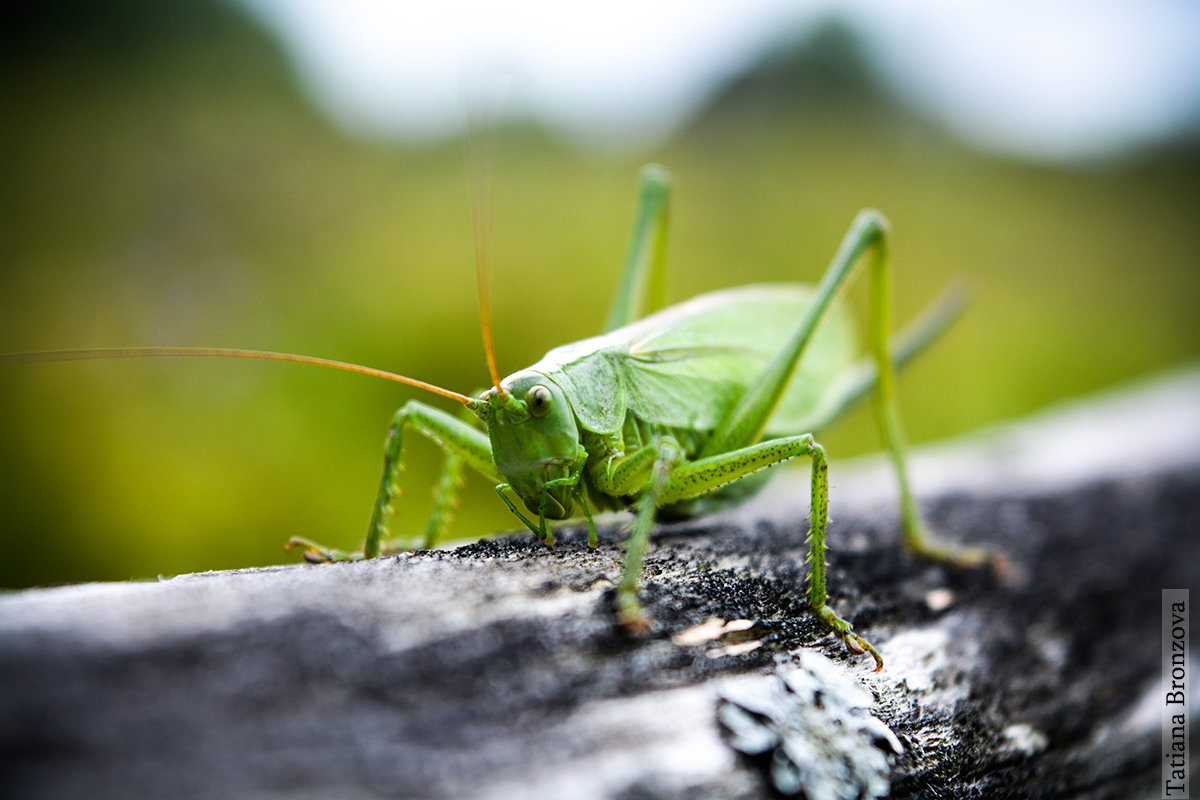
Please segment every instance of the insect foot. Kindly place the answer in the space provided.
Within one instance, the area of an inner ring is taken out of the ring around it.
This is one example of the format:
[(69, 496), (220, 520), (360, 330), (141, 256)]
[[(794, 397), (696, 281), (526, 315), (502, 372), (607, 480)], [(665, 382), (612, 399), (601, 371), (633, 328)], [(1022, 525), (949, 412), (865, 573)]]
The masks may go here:
[(1005, 555), (996, 551), (979, 547), (959, 547), (925, 535), (915, 540), (909, 539), (909, 546), (913, 553), (919, 557), (932, 563), (943, 564), (955, 569), (971, 571), (978, 570), (988, 570), (997, 578), (1003, 580), (1010, 575), (1010, 564)]
[(628, 592), (619, 588), (616, 595), (617, 617), (619, 623), (624, 630), (632, 634), (642, 634), (650, 629), (650, 621), (643, 608), (635, 592)]
[(812, 608), (814, 615), (833, 631), (836, 636), (844, 641), (851, 653), (858, 655), (869, 653), (873, 658), (876, 665), (873, 671), (878, 672), (882, 670), (884, 663), (880, 654), (870, 643), (854, 632), (851, 624), (839, 616), (829, 606), (822, 606), (818, 608)]
[(290, 551), (301, 548), (303, 560), (314, 564), (362, 560), (363, 556), (361, 553), (348, 553), (344, 551), (324, 547), (312, 541), (302, 537), (293, 537), (285, 544), (285, 551)]

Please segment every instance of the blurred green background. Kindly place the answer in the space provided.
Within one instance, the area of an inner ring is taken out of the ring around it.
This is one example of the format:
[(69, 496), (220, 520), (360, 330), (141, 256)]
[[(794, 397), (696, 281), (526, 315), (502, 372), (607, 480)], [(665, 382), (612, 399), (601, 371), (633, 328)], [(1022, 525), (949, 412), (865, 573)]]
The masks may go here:
[[(670, 299), (757, 280), (817, 280), (859, 208), (879, 207), (892, 219), (897, 322), (909, 318), (955, 277), (973, 281), (976, 300), (958, 326), (900, 378), (904, 422), (914, 443), (947, 438), (1195, 359), (1200, 348), (1197, 322), (1200, 166), (1194, 137), (1109, 161), (1065, 166), (1000, 158), (972, 150), (894, 100), (872, 77), (855, 37), (832, 24), (729, 80), (699, 115), (668, 141), (644, 152), (605, 154), (576, 149), (529, 123), (496, 128), (494, 136), (493, 313), (500, 370), (512, 373), (559, 344), (598, 333), (626, 253), (639, 165), (659, 161), (676, 175), (668, 256)], [(332, 125), (308, 101), (280, 44), (249, 16), (218, 2), (67, 4), (67, 16), (27, 10), (12, 15), (3, 35), (0, 220), (0, 351), (134, 345), (202, 345), (272, 349), (336, 358), (393, 370), (464, 392), (487, 385), (475, 300), (467, 145), (460, 139), (418, 145), (354, 138)], [(360, 543), (377, 483), (383, 437), (393, 411), (417, 392), (359, 376), (263, 362), (158, 359), (0, 366), (1, 584), (10, 587), (98, 579), (121, 579), (288, 562), (281, 545), (292, 534), (351, 549)], [(414, 443), (394, 531), (420, 530), (440, 459), (432, 445)], [(456, 530), (465, 538), (516, 527), (487, 484), (469, 478)], [(822, 438), (835, 461), (879, 447), (867, 414), (860, 411)]]

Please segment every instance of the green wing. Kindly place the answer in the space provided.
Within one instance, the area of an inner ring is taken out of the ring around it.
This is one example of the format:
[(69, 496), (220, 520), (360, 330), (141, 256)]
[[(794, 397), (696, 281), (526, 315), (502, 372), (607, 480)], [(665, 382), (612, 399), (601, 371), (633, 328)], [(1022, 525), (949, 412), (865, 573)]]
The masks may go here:
[[(572, 401), (578, 420), (588, 429), (603, 433), (619, 430), (627, 409), (648, 422), (702, 431), (714, 429), (782, 347), (810, 301), (812, 288), (794, 284), (745, 286), (702, 295), (604, 335), (553, 350), (532, 369), (543, 372), (562, 387)], [(819, 327), (767, 429), (773, 432), (802, 432), (799, 427), (814, 416), (832, 384), (855, 355), (853, 326), (845, 313), (835, 308)]]

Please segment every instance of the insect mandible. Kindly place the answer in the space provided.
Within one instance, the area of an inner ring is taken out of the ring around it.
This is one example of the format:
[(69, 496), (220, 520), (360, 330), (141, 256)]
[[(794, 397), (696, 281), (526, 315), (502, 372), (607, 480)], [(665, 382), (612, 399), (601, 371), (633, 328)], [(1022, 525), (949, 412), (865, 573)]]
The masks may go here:
[[(882, 656), (827, 604), (825, 542), (828, 520), (828, 466), (825, 452), (814, 436), (858, 401), (873, 395), (876, 421), (898, 479), (904, 542), (919, 557), (963, 567), (979, 566), (993, 558), (986, 550), (960, 548), (934, 540), (927, 532), (909, 484), (894, 383), (895, 370), (936, 337), (956, 315), (962, 301), (954, 294), (934, 306), (889, 346), (890, 309), (886, 219), (875, 210), (860, 211), (818, 285), (764, 284), (714, 291), (660, 311), (670, 177), (660, 166), (643, 168), (632, 243), (620, 287), (602, 335), (554, 348), (535, 364), (501, 379), (495, 365), (486, 292), (481, 279), (481, 316), (491, 387), (475, 398), (407, 377), (327, 359), (259, 351), (203, 348), (134, 348), (0, 355), (0, 363), (62, 359), (153, 356), (213, 356), (294, 361), (371, 374), (436, 393), (461, 403), (467, 419), (411, 399), (393, 417), (386, 439), (383, 473), (361, 553), (344, 553), (298, 537), (288, 541), (312, 562), (374, 557), (395, 550), (387, 525), (391, 505), (398, 494), (404, 439), (412, 431), (429, 438), (447, 452), (423, 541), (430, 548), (443, 539), (461, 473), (466, 466), (489, 479), (508, 508), (547, 545), (555, 543), (550, 521), (586, 518), (591, 547), (598, 545), (592, 510), (632, 511), (622, 577), (616, 591), (617, 612), (624, 627), (637, 630), (647, 624), (637, 593), (644, 553), (658, 513), (685, 516), (742, 500), (762, 484), (758, 471), (803, 456), (812, 462), (807, 598), (812, 614), (857, 653), (869, 653), (881, 670)], [(868, 356), (860, 359), (853, 346), (853, 324), (836, 299), (864, 264), (869, 274)]]

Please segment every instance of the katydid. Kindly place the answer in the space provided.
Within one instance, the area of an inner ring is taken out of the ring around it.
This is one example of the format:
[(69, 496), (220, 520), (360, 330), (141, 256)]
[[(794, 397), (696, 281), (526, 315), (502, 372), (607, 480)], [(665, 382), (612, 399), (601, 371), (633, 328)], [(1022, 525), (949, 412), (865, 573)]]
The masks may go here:
[[(860, 211), (819, 284), (753, 285), (708, 293), (660, 310), (670, 176), (654, 164), (643, 170), (632, 243), (618, 293), (602, 335), (553, 349), (534, 365), (501, 379), (494, 362), (486, 288), (481, 279), (480, 309), (491, 387), (474, 398), (399, 375), (329, 360), (259, 351), (175, 348), (47, 352), (0, 357), (0, 362), (62, 358), (173, 355), (289, 360), (372, 374), (440, 394), (463, 405), (465, 419), (412, 399), (396, 412), (386, 438), (382, 476), (361, 555), (332, 550), (298, 537), (289, 541), (311, 561), (371, 558), (394, 550), (387, 519), (398, 492), (405, 435), (416, 431), (446, 450), (446, 461), (423, 542), (430, 548), (442, 540), (461, 473), (468, 466), (492, 482), (507, 507), (548, 546), (555, 542), (551, 521), (585, 518), (591, 547), (598, 545), (592, 510), (630, 510), (623, 576), (616, 590), (617, 612), (625, 628), (640, 629), (647, 623), (638, 598), (638, 582), (649, 537), (659, 513), (682, 517), (741, 501), (763, 483), (754, 473), (797, 457), (811, 460), (811, 513), (807, 597), (812, 613), (857, 653), (871, 653), (878, 671), (884, 665), (880, 653), (828, 605), (825, 578), (828, 483), (826, 454), (813, 436), (860, 399), (873, 394), (876, 420), (899, 482), (904, 541), (918, 556), (962, 567), (987, 562), (988, 552), (935, 542), (927, 533), (909, 486), (894, 384), (895, 369), (931, 341), (957, 313), (959, 301), (945, 300), (908, 329), (889, 352), (890, 309), (886, 219), (876, 210)], [(836, 299), (864, 263), (869, 263), (868, 358), (856, 357), (851, 320)]]

